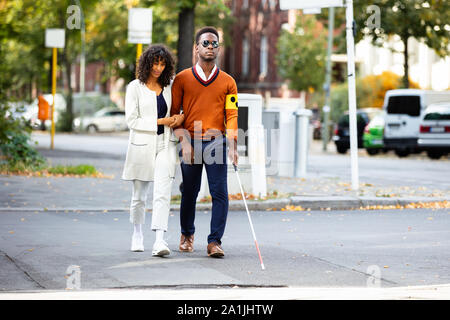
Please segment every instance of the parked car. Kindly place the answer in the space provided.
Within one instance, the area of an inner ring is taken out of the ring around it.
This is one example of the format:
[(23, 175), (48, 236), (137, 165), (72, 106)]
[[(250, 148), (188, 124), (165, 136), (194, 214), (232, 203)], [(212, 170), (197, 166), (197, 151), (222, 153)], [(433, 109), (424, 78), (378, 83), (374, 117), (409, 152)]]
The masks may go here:
[(388, 151), (385, 147), (383, 142), (384, 126), (385, 122), (384, 117), (384, 113), (379, 113), (381, 114), (375, 116), (366, 126), (364, 130), (363, 139), (363, 146), (366, 150), (369, 155), (375, 155), (382, 151)]
[[(350, 148), (349, 115), (346, 111), (340, 118), (335, 128), (335, 135), (333, 136), (333, 140), (336, 146), (337, 152), (344, 154)], [(363, 136), (364, 130), (366, 126), (372, 118), (378, 114), (380, 114), (381, 110), (377, 108), (365, 108), (357, 110), (357, 126), (358, 148), (363, 148)]]
[(83, 94), (81, 93), (73, 93), (73, 104), (72, 108), (74, 116), (78, 118), (82, 114), (86, 116), (91, 115), (100, 110), (106, 108), (119, 108), (116, 103), (113, 102), (108, 94), (103, 94), (99, 92), (87, 92)]
[(123, 131), (128, 129), (127, 124), (125, 118), (125, 111), (115, 108), (103, 108), (95, 113), (91, 116), (83, 117), (83, 120), (79, 117), (75, 118), (73, 122), (73, 126), (75, 131), (86, 131), (90, 133), (94, 133), (102, 131)]
[(386, 111), (384, 136), (383, 140), (386, 147), (394, 150), (399, 157), (404, 157), (412, 153), (418, 153), (422, 151), (418, 145), (419, 125), (423, 115), (423, 111), (431, 104), (436, 103), (450, 101), (450, 91), (435, 91), (411, 89), (400, 89), (396, 90), (390, 90), (386, 92), (383, 108)]
[(420, 127), (418, 139), (418, 144), (421, 149), (426, 151), (428, 156), (433, 159), (438, 159), (444, 155), (448, 155), (450, 151), (450, 99), (449, 102), (434, 104), (429, 105), (424, 112), (424, 115), (420, 123)]

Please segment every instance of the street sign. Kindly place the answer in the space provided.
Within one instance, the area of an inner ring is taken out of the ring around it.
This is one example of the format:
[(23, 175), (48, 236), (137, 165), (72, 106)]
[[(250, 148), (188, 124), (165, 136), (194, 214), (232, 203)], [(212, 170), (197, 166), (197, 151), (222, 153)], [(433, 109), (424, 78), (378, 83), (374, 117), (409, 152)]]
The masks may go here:
[(152, 9), (142, 8), (129, 8), (128, 31), (128, 42), (136, 44), (150, 44), (152, 40)]
[(51, 119), (51, 146), (50, 144), (51, 149), (54, 149), (55, 123), (54, 119), (55, 107), (56, 82), (57, 74), (57, 48), (64, 48), (65, 44), (65, 29), (47, 28), (45, 34), (45, 46), (52, 49), (52, 94)]
[(343, 5), (343, 0), (280, 0), (280, 10), (299, 9), (321, 8), (334, 7), (342, 7)]
[(64, 48), (65, 44), (65, 30), (63, 29), (55, 29), (49, 28), (51, 29), (46, 29), (45, 38), (45, 46), (48, 48)]

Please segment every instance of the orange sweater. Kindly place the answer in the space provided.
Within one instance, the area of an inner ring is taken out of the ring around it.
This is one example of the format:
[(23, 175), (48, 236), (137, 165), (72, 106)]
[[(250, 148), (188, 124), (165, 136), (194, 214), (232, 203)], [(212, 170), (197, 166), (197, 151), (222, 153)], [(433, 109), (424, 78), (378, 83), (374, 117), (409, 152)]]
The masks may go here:
[[(235, 109), (229, 108), (225, 109), (226, 95), (237, 95), (237, 87), (234, 79), (229, 75), (218, 68), (209, 81), (205, 82), (196, 74), (195, 68), (188, 68), (177, 74), (172, 86), (172, 97), (171, 116), (175, 114), (179, 114), (182, 106), (185, 117), (182, 127), (188, 131), (193, 139), (195, 133), (206, 139), (212, 135), (207, 133), (208, 130), (218, 130), (226, 134), (229, 139), (237, 139), (237, 122), (238, 112), (236, 107)], [(201, 121), (201, 133), (198, 127), (194, 131), (194, 122)]]

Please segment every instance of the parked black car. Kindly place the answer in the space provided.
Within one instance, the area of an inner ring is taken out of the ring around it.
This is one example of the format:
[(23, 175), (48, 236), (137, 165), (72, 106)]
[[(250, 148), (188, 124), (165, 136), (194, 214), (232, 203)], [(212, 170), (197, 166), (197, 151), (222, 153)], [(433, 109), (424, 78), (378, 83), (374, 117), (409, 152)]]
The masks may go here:
[[(349, 115), (346, 111), (339, 119), (337, 125), (336, 123), (333, 139), (335, 143), (338, 153), (345, 154), (350, 147), (349, 119)], [(372, 108), (366, 108), (362, 109), (357, 109), (357, 126), (358, 148), (363, 148), (363, 136), (364, 130), (366, 126), (374, 116), (380, 113), (382, 109)]]

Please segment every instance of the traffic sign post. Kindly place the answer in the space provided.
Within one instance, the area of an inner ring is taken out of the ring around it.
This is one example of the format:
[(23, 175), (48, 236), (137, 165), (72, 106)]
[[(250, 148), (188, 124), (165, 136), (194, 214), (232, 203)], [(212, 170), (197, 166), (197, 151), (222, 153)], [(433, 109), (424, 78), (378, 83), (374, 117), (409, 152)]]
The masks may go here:
[(55, 120), (54, 122), (55, 107), (56, 83), (57, 73), (57, 48), (64, 48), (65, 44), (65, 29), (46, 29), (45, 40), (45, 46), (52, 49), (52, 94), (51, 117), (51, 141), (50, 148), (54, 150)]
[(152, 35), (152, 9), (142, 8), (129, 8), (128, 33), (128, 42), (130, 43), (137, 44), (136, 63), (136, 73), (138, 69), (138, 60), (142, 53), (143, 44), (150, 44)]
[[(354, 35), (353, 4), (353, 0), (346, 0), (346, 27), (347, 49), (348, 88), (349, 106), (350, 139), (351, 167), (352, 190), (359, 190), (358, 156), (356, 110), (356, 96), (355, 73)], [(339, 7), (343, 7), (343, 0), (302, 0), (301, 2), (297, 0), (280, 0), (280, 10), (298, 9), (302, 9)]]
[(355, 63), (354, 32), (353, 7), (353, 0), (346, 0), (346, 27), (347, 49), (347, 62), (348, 84), (349, 109), (350, 139), (351, 166), (352, 178), (352, 190), (359, 190), (358, 153), (357, 124), (356, 109), (356, 95), (355, 72)]

